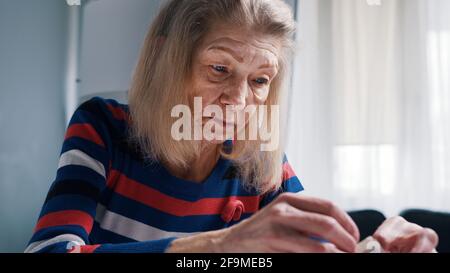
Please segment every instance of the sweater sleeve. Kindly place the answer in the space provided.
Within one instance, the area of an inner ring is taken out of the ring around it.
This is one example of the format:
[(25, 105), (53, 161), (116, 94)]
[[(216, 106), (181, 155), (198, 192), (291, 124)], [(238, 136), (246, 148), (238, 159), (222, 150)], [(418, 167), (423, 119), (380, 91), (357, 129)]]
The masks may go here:
[(53, 253), (79, 252), (84, 253), (99, 252), (164, 252), (175, 238), (167, 238), (159, 240), (131, 243), (92, 245), (89, 238), (95, 219), (97, 206), (101, 193), (106, 188), (110, 162), (111, 139), (110, 134), (111, 126), (108, 125), (109, 114), (104, 99), (95, 98), (80, 105), (72, 117), (66, 132), (60, 156), (56, 177), (50, 188), (40, 213), (31, 238), (25, 252), (30, 253), (40, 252)]
[(300, 192), (304, 190), (303, 186), (299, 179), (294, 172), (285, 155), (283, 158), (282, 168), (283, 168), (282, 180), (281, 187), (276, 191), (269, 192), (265, 194), (262, 198), (260, 202), (260, 209), (264, 207), (270, 203), (275, 199), (281, 194), (285, 192), (291, 192), (295, 193)]

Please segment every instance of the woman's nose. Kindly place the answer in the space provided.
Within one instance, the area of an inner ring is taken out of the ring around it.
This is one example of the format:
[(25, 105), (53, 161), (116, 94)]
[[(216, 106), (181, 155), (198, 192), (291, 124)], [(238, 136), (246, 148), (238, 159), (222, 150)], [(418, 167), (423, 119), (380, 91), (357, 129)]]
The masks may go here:
[(249, 90), (248, 89), (248, 85), (246, 81), (244, 83), (243, 81), (229, 87), (223, 94), (221, 100), (222, 103), (226, 105), (240, 106), (244, 106), (245, 108), (246, 98)]

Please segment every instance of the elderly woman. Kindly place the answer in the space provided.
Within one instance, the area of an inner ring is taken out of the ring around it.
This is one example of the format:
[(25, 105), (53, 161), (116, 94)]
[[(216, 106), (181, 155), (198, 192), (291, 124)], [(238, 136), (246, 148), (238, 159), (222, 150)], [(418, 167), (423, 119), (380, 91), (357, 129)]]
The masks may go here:
[[(290, 9), (280, 0), (171, 0), (161, 11), (152, 25), (145, 41), (129, 93), (129, 105), (119, 104), (115, 101), (95, 98), (82, 104), (73, 115), (65, 136), (56, 178), (48, 194), (26, 252), (354, 252), (359, 238), (358, 228), (346, 213), (328, 201), (296, 194), (303, 189), (284, 156), (281, 143), (274, 149), (262, 150), (263, 139), (236, 138), (237, 133), (248, 127), (255, 112), (244, 114), (244, 128), (238, 128), (236, 119), (229, 118), (242, 112), (245, 106), (277, 106), (283, 111), (283, 82), (286, 74), (294, 23)], [(437, 235), (432, 231), (407, 222), (400, 218), (392, 218), (383, 224), (374, 235), (386, 251), (419, 252), (431, 252), (437, 244)], [(193, 119), (203, 130), (213, 118), (217, 127), (236, 128), (231, 137), (207, 139), (201, 138), (180, 138), (173, 135), (174, 106), (184, 105), (191, 110), (194, 106), (194, 98), (199, 98), (203, 108), (214, 105), (222, 109), (235, 109), (226, 118), (217, 120), (215, 114)], [(278, 119), (274, 127), (282, 127), (282, 117)], [(272, 116), (263, 114), (263, 124)]]

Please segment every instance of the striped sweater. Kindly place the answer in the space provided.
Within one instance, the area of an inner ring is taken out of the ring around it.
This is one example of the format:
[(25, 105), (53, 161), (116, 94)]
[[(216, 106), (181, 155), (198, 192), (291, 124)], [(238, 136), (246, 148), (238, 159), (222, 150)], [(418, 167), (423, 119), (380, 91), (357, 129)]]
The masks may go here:
[(174, 239), (202, 232), (226, 228), (247, 218), (269, 203), (281, 192), (298, 192), (304, 189), (285, 158), (283, 164), (283, 184), (279, 191), (261, 195), (244, 188), (231, 162), (221, 157), (209, 177), (202, 183), (196, 183), (177, 178), (169, 173), (162, 165), (145, 161), (136, 145), (130, 145), (127, 139), (129, 120), (128, 106), (117, 102), (96, 97), (80, 105), (72, 117), (65, 135), (55, 180), (51, 186), (41, 211), (31, 239), (25, 252), (80, 252), (85, 253), (96, 252), (164, 252)]

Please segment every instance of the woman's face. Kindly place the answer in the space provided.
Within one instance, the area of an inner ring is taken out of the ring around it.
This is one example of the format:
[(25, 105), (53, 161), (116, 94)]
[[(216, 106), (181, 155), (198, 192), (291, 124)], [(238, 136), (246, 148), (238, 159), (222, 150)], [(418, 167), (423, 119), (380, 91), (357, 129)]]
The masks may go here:
[[(238, 29), (221, 25), (212, 29), (195, 52), (192, 65), (191, 92), (192, 97), (202, 97), (202, 104), (203, 108), (209, 105), (218, 105), (224, 113), (223, 125), (231, 126), (226, 121), (226, 105), (237, 106), (238, 110), (250, 105), (261, 105), (265, 103), (268, 97), (271, 83), (277, 74), (280, 45), (276, 37), (257, 35)], [(212, 118), (207, 117), (202, 119), (203, 125)], [(245, 120), (246, 124), (249, 118), (247, 114)], [(232, 125), (236, 126), (236, 119)]]

